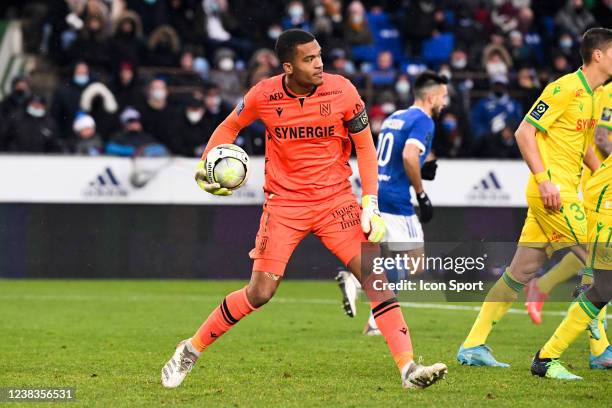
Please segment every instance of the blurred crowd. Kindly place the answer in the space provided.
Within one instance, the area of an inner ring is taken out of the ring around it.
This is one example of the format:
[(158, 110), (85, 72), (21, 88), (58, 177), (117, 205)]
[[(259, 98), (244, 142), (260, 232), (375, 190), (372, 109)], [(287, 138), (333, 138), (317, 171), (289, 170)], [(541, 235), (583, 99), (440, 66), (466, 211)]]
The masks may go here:
[[(88, 155), (167, 155), (199, 156), (215, 127), (229, 114), (244, 91), (259, 81), (282, 71), (272, 50), (276, 39), (288, 27), (313, 31), (323, 48), (326, 71), (348, 76), (359, 89), (367, 104), (375, 137), (386, 115), (412, 104), (411, 83), (423, 69), (434, 69), (450, 78), (450, 103), (438, 119), (434, 149), (438, 157), (473, 157), (514, 158), (520, 156), (512, 133), (545, 84), (580, 67), (579, 42), (582, 32), (593, 26), (611, 27), (612, 0), (390, 0), (386, 1), (330, 0), (54, 0), (25, 2), (8, 0), (3, 6), (4, 18), (19, 18), (22, 22), (26, 52), (36, 55), (56, 70), (60, 80), (50, 89), (34, 89), (32, 78), (26, 75), (13, 78), (10, 92), (0, 103), (0, 151), (37, 153), (48, 152)], [(264, 152), (264, 125), (257, 121), (240, 133), (236, 143), (255, 156)]]

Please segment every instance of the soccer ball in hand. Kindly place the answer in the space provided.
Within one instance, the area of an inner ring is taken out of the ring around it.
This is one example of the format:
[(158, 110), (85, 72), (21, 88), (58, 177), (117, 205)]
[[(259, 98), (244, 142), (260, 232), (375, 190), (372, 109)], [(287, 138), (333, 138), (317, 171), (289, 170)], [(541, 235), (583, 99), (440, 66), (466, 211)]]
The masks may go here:
[(207, 155), (204, 165), (208, 182), (211, 183), (218, 183), (221, 187), (233, 190), (240, 188), (247, 181), (249, 173), (249, 157), (245, 151), (237, 145), (231, 144), (223, 144), (212, 148)]

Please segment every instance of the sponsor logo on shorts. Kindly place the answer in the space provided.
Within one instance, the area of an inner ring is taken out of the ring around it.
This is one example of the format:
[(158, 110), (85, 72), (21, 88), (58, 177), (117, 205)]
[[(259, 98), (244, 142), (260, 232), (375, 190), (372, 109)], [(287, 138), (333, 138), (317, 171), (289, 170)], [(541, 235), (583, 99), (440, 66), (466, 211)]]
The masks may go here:
[(339, 220), (341, 229), (344, 230), (351, 228), (355, 226), (360, 225), (360, 215), (359, 206), (355, 203), (350, 203), (350, 204), (334, 210), (331, 214), (333, 218)]
[(546, 102), (540, 100), (532, 110), (529, 115), (535, 119), (540, 120), (544, 114), (549, 108), (549, 105), (545, 103)]

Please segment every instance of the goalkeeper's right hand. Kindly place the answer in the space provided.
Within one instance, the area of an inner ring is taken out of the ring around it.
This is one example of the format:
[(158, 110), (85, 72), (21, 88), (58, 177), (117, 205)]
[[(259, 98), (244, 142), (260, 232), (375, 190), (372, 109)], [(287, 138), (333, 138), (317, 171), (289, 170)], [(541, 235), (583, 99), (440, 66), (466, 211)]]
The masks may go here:
[(205, 167), (205, 161), (201, 160), (198, 164), (196, 168), (195, 179), (199, 187), (203, 190), (211, 194), (221, 196), (227, 196), (232, 194), (232, 191), (226, 188), (221, 187), (219, 183), (209, 183), (207, 177)]

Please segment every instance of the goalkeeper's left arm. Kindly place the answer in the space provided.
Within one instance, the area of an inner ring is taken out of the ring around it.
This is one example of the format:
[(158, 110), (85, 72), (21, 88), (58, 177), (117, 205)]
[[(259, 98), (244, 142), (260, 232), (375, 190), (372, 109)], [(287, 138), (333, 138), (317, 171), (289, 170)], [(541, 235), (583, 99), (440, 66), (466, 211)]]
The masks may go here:
[(376, 150), (374, 146), (372, 134), (369, 126), (367, 126), (357, 133), (351, 134), (355, 147), (359, 172), (362, 183), (362, 208), (361, 225), (364, 233), (368, 235), (369, 242), (380, 242), (384, 236), (386, 229), (378, 208), (377, 191), (378, 193), (378, 170)]

